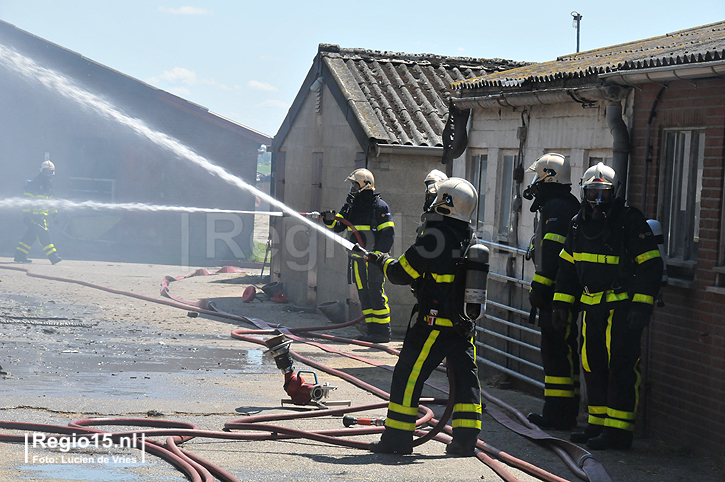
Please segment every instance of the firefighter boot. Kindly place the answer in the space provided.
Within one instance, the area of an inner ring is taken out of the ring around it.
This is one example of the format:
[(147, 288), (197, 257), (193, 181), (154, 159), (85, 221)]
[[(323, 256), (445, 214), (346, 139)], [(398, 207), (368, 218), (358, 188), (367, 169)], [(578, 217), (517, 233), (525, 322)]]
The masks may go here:
[(18, 263), (32, 263), (32, 260), (28, 259), (26, 254), (21, 251), (17, 250), (16, 251), (16, 255), (15, 253), (14, 261)]
[(48, 258), (51, 262), (54, 265), (62, 261), (62, 258), (56, 253), (52, 253)]
[(598, 425), (588, 424), (583, 431), (572, 432), (570, 437), (570, 441), (576, 443), (587, 443), (589, 440), (598, 436), (602, 433), (603, 426)]
[(413, 453), (413, 448), (412, 444), (413, 438), (413, 432), (405, 431), (386, 427), (381, 436), (380, 441), (370, 443), (369, 448), (372, 452), (379, 453), (391, 453), (403, 455)]
[(570, 430), (577, 426), (576, 415), (572, 409), (574, 399), (567, 399), (563, 398), (560, 400), (546, 400), (541, 414), (531, 413), (527, 416), (528, 421), (536, 425), (544, 430)]
[(633, 432), (625, 430), (609, 427), (605, 427), (601, 434), (597, 437), (591, 438), (587, 441), (586, 446), (592, 450), (604, 450), (608, 449), (623, 450), (627, 450), (631, 448), (633, 437)]
[(454, 429), (453, 439), (446, 447), (446, 453), (453, 456), (466, 457), (474, 456), (477, 442), (478, 441), (477, 432), (470, 430), (463, 431)]
[(367, 333), (368, 334), (357, 337), (357, 340), (375, 343), (386, 343), (390, 342), (391, 336), (391, 330), (390, 323), (380, 324), (382, 323), (366, 323)]

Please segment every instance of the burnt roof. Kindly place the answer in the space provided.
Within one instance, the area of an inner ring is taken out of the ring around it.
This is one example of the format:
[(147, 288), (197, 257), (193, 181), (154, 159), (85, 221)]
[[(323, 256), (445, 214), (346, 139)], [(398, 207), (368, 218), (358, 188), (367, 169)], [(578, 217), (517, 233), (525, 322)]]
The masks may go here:
[(454, 88), (458, 90), (475, 89), (489, 87), (519, 87), (524, 85), (549, 82), (560, 80), (594, 78), (598, 75), (610, 72), (714, 61), (725, 59), (725, 21), (679, 31), (656, 37), (602, 48), (559, 57), (553, 61), (533, 64), (510, 70), (488, 74), (455, 83)]

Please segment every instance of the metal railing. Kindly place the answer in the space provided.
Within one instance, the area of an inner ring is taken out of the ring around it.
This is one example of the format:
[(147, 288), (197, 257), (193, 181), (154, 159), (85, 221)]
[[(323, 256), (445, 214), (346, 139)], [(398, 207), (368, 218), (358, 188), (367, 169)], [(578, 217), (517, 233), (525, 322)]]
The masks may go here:
[[(476, 332), (482, 336), (477, 336), (476, 346), (480, 348), (482, 356), (477, 356), (478, 362), (496, 369), (510, 376), (542, 389), (545, 384), (529, 375), (522, 373), (522, 367), (527, 367), (529, 372), (543, 373), (539, 346), (532, 344), (521, 339), (525, 334), (540, 340), (540, 331), (516, 322), (516, 318), (520, 322), (529, 317), (529, 313), (508, 303), (488, 299), (486, 314), (483, 319), (491, 326), (479, 326), (487, 323), (481, 323), (476, 328)], [(530, 287), (530, 281), (520, 278), (494, 272), (489, 272), (489, 280), (504, 284), (513, 284), (519, 289), (526, 289)], [(529, 262), (524, 259), (527, 251), (514, 247), (484, 240), (478, 240), (485, 245), (498, 251), (503, 251), (513, 256), (521, 256), (522, 263)], [(506, 364), (498, 363), (485, 356), (490, 353), (504, 359)], [(514, 320), (505, 318), (490, 313), (491, 308), (506, 314)], [(497, 340), (503, 342), (506, 349), (497, 348), (488, 341)], [(532, 356), (522, 356), (520, 350)], [(510, 361), (514, 366), (508, 366)], [(477, 339), (482, 337), (483, 341)]]

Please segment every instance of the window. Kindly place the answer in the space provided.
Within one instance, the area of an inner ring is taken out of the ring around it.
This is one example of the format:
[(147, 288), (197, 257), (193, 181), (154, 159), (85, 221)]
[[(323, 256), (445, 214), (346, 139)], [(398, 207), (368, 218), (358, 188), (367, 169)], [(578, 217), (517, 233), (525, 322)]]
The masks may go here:
[(693, 279), (697, 257), (699, 237), (700, 204), (702, 185), (705, 134), (704, 130), (687, 130), (665, 131), (664, 140), (665, 171), (663, 179), (663, 212), (662, 221), (669, 274), (677, 278)]
[(500, 174), (498, 177), (498, 183), (501, 189), (499, 193), (499, 206), (498, 229), (499, 241), (507, 241), (511, 222), (511, 211), (514, 185), (513, 180), (513, 173), (514, 167), (518, 160), (518, 155), (504, 155), (502, 161), (500, 168)]
[(478, 193), (478, 204), (474, 215), (476, 230), (478, 233), (482, 229), (484, 221), (485, 211), (485, 195), (487, 179), (487, 155), (479, 155), (477, 156), (473, 156), (473, 166), (472, 164), (473, 171), (472, 175), (473, 179), (473, 183)]

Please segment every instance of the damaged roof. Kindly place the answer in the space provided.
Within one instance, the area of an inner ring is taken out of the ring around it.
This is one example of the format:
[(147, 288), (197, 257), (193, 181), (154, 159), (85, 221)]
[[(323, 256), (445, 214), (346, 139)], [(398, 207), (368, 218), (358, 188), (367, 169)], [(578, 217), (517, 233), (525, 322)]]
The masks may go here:
[(582, 79), (612, 72), (725, 60), (725, 21), (679, 31), (656, 37), (578, 53), (560, 57), (554, 61), (532, 64), (512, 70), (487, 74), (471, 79), (456, 82), (453, 87), (457, 90), (475, 89), (489, 87), (518, 87), (528, 84), (549, 82), (559, 80)]
[(442, 147), (442, 134), (452, 92), (451, 83), (523, 66), (527, 63), (498, 59), (482, 59), (422, 54), (418, 55), (357, 49), (343, 49), (336, 45), (320, 44), (314, 63), (275, 139), (272, 149), (277, 150), (284, 140), (302, 103), (314, 81), (321, 77), (334, 96), (364, 148), (379, 144), (424, 147)]

